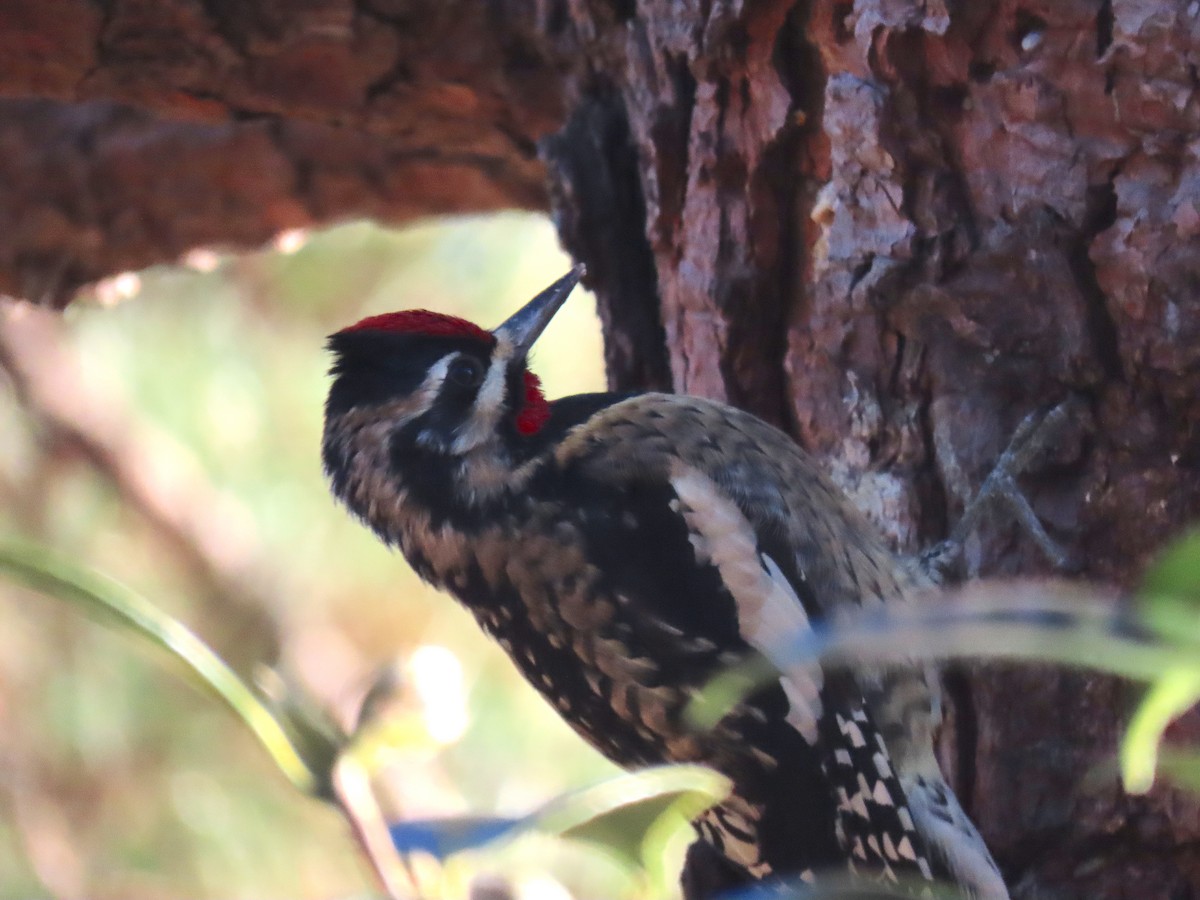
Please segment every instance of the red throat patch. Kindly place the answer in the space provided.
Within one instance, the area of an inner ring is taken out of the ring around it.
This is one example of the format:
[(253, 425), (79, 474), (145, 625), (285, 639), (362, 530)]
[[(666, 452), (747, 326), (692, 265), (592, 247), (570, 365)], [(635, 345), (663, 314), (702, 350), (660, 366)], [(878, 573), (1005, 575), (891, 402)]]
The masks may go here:
[(519, 433), (525, 436), (530, 436), (538, 432), (546, 423), (551, 415), (549, 405), (542, 391), (539, 377), (526, 369), (523, 376), (525, 392), (524, 404), (516, 419), (516, 428)]
[(479, 339), (493, 346), (496, 340), (491, 333), (465, 319), (424, 310), (408, 310), (367, 317), (338, 333), (377, 331), (396, 334), (416, 334), (439, 337), (463, 337)]

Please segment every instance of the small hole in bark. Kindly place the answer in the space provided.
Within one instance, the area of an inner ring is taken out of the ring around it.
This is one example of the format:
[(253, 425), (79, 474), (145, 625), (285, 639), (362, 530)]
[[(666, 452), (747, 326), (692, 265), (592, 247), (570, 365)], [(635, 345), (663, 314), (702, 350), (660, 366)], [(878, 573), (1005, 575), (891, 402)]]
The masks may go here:
[(626, 22), (633, 18), (636, 14), (636, 0), (612, 0), (611, 6), (618, 22)]
[(1022, 53), (1029, 53), (1038, 47), (1043, 39), (1047, 24), (1045, 20), (1036, 15), (1020, 9), (1016, 14), (1013, 42), (1017, 49)]
[(852, 13), (854, 3), (838, 3), (834, 5), (832, 12), (832, 21), (835, 40), (840, 44), (845, 44), (853, 38), (853, 32), (849, 27), (847, 21)]
[(568, 20), (568, 16), (567, 3), (563, 0), (563, 2), (557, 2), (552, 4), (546, 21), (546, 27), (547, 33), (553, 36), (561, 34), (567, 26)]
[(1097, 57), (1102, 57), (1111, 45), (1113, 38), (1114, 17), (1111, 0), (1104, 0), (1097, 14), (1096, 21), (1097, 43)]
[(543, 67), (544, 61), (538, 48), (530, 42), (519, 39), (515, 39), (508, 42), (504, 47), (504, 62), (506, 70), (513, 73), (520, 74), (536, 71)]
[(1113, 225), (1117, 221), (1118, 207), (1118, 197), (1113, 180), (1104, 183), (1090, 186), (1086, 189), (1085, 204), (1084, 231), (1089, 235), (1095, 235)]
[(850, 289), (852, 290), (868, 275), (872, 268), (875, 257), (874, 253), (869, 253), (862, 261), (855, 266), (852, 273)]
[(968, 74), (970, 79), (978, 83), (985, 83), (991, 80), (996, 71), (996, 67), (995, 63), (987, 61), (976, 61), (971, 63), (968, 68)]
[(965, 107), (968, 96), (966, 85), (951, 85), (937, 88), (934, 94), (938, 107), (951, 117), (956, 116), (962, 113)]

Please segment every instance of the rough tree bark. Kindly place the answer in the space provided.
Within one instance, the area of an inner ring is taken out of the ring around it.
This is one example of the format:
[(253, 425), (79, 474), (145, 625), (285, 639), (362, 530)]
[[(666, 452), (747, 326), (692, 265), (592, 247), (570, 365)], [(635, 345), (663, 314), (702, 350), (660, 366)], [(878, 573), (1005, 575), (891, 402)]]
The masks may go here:
[[(169, 258), (198, 243), (252, 244), (280, 228), (361, 214), (393, 222), (431, 212), (516, 206), (553, 209), (568, 247), (588, 264), (601, 306), (612, 385), (665, 387), (733, 401), (791, 430), (904, 549), (941, 537), (1024, 413), (1072, 394), (1083, 399), (1088, 417), (1025, 484), (1039, 513), (1097, 580), (1130, 586), (1153, 551), (1200, 512), (1200, 163), (1200, 4), (1165, 0), (604, 0), (378, 0), (91, 2), (0, 3), (0, 164), (0, 290), (60, 304), (82, 283), (111, 271)], [(1123, 796), (1113, 776), (1083, 779), (1110, 760), (1130, 691), (1112, 680), (1029, 667), (954, 672), (953, 714), (944, 739), (945, 763), (1019, 897), (1200, 897), (1200, 807), (1165, 786), (1142, 799)], [(988, 525), (971, 546), (972, 561), (985, 575), (1046, 572), (1038, 552), (1010, 526)], [(1200, 737), (1195, 715), (1177, 733)]]

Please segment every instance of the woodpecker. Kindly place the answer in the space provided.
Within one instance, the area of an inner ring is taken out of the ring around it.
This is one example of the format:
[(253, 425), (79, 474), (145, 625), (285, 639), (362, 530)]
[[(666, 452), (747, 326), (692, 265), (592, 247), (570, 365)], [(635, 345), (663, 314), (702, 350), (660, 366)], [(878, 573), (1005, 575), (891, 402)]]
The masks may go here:
[(459, 318), (417, 309), (369, 317), (330, 336), (331, 384), (325, 410), (323, 462), (334, 495), (387, 544), (399, 548), (419, 577), (457, 597), (503, 648), (526, 678), (587, 741), (624, 768), (675, 761), (707, 763), (732, 779), (734, 795), (693, 823), (730, 883), (789, 877), (810, 881), (829, 871), (883, 884), (954, 884), (963, 896), (1004, 900), (1008, 892), (987, 848), (940, 774), (931, 745), (938, 718), (937, 679), (918, 665), (861, 671), (781, 666), (779, 681), (743, 701), (709, 732), (696, 732), (684, 720), (684, 709), (700, 688), (725, 667), (843, 611), (888, 602), (905, 602), (934, 583), (920, 565), (897, 555), (807, 454), (784, 433), (741, 410), (704, 399), (660, 393), (592, 393), (548, 401), (526, 361), (531, 347), (581, 278), (579, 267), (541, 293), (492, 332)]

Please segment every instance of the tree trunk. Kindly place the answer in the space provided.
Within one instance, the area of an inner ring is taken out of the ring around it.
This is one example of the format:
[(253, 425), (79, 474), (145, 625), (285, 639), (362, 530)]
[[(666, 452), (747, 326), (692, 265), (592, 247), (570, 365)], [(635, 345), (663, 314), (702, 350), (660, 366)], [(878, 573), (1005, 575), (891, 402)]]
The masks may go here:
[[(79, 284), (111, 271), (169, 258), (198, 243), (254, 244), (279, 228), (362, 214), (392, 221), (438, 211), (550, 206), (599, 296), (613, 387), (664, 387), (731, 401), (789, 429), (904, 550), (941, 538), (1024, 414), (1072, 395), (1081, 399), (1085, 420), (1023, 484), (1050, 530), (1082, 561), (1086, 578), (1131, 587), (1153, 552), (1200, 512), (1200, 149), (1200, 3), (1135, 0), (761, 0), (542, 0), (538, 3), (429, 0), (161, 3), (0, 2), (0, 90), (23, 97), (0, 105), (1, 289), (62, 303)], [(1114, 680), (1030, 666), (954, 670), (944, 763), (1019, 897), (1200, 897), (1200, 805), (1166, 786), (1141, 799), (1123, 795), (1110, 766), (1131, 690)], [(986, 523), (969, 547), (972, 567), (990, 576), (1048, 571), (1036, 548), (1007, 522)], [(1178, 736), (1200, 737), (1195, 714), (1178, 726)]]

